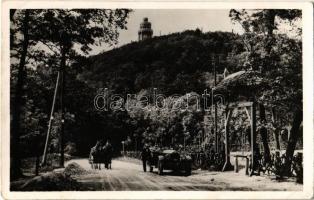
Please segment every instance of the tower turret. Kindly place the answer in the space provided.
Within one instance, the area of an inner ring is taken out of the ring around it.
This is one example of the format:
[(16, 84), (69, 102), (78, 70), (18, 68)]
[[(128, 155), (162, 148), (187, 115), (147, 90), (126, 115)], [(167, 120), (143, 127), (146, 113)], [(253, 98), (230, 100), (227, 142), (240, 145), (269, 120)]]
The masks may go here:
[(144, 21), (140, 24), (140, 28), (138, 32), (138, 40), (141, 41), (147, 39), (152, 38), (153, 32), (153, 30), (151, 28), (151, 23), (149, 22), (147, 17), (146, 17), (142, 20)]

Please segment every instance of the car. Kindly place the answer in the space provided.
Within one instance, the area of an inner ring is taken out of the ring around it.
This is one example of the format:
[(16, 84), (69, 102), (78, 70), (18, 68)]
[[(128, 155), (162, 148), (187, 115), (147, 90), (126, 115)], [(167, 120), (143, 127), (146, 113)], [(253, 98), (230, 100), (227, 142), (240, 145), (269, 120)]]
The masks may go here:
[(191, 156), (190, 156), (183, 152), (179, 152), (175, 150), (171, 149), (164, 149), (164, 150), (157, 148), (152, 148), (151, 151), (151, 158), (149, 162), (150, 167), (150, 171), (152, 172), (154, 167), (158, 169), (158, 174), (161, 175), (163, 174), (163, 170), (172, 170), (176, 172), (180, 172), (184, 171), (184, 174), (188, 176), (191, 175), (191, 169), (192, 161)]

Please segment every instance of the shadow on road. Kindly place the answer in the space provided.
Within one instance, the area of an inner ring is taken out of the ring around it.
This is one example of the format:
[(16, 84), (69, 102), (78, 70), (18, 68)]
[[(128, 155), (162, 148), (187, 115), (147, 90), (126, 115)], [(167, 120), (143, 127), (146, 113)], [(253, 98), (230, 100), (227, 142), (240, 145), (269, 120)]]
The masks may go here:
[[(165, 170), (161, 175), (159, 175), (157, 171), (149, 172), (146, 173), (151, 173), (159, 176), (172, 176), (187, 177), (191, 175), (189, 175), (185, 175), (184, 172), (176, 171), (169, 170)], [(192, 175), (196, 173), (192, 172), (191, 174)]]

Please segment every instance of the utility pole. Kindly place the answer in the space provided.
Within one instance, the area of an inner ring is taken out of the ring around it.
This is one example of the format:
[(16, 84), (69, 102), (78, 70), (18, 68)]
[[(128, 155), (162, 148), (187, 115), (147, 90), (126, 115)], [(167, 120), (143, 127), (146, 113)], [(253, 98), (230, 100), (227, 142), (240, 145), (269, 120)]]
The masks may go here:
[(125, 148), (124, 144), (125, 146), (125, 141), (120, 142), (122, 143), (122, 149), (124, 158), (125, 156)]
[(46, 164), (47, 153), (49, 137), (50, 137), (52, 123), (54, 110), (55, 106), (55, 103), (58, 90), (60, 78), (60, 71), (58, 71), (57, 79), (55, 87), (53, 99), (51, 111), (49, 120), (47, 133), (46, 140), (45, 144), (44, 151), (42, 159), (42, 163), (41, 164), (42, 166)]

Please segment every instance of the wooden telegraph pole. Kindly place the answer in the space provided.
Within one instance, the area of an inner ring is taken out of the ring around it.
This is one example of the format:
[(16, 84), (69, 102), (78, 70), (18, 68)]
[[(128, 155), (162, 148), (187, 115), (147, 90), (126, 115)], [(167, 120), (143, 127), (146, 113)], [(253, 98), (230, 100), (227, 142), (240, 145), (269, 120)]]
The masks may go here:
[(123, 151), (122, 149), (123, 153), (124, 158), (125, 156), (125, 148), (124, 144), (125, 146), (125, 141), (120, 142), (122, 143), (122, 147)]
[(250, 176), (252, 176), (257, 167), (256, 165), (257, 161), (256, 162), (256, 157), (258, 153), (257, 151), (256, 134), (256, 103), (253, 99), (253, 102), (251, 108), (251, 163), (251, 171)]
[(41, 166), (42, 164), (42, 166), (46, 164), (46, 160), (47, 154), (48, 143), (50, 135), (52, 123), (54, 111), (56, 99), (57, 94), (59, 85), (60, 75), (60, 71), (58, 71), (57, 79), (55, 88), (54, 93), (52, 105), (50, 116), (49, 120), (47, 133), (45, 145), (43, 155)]

